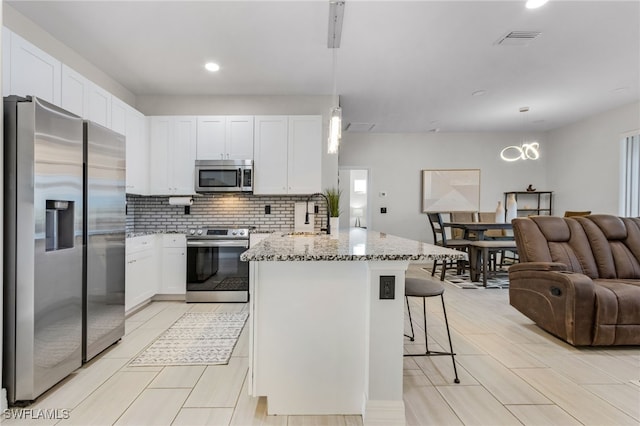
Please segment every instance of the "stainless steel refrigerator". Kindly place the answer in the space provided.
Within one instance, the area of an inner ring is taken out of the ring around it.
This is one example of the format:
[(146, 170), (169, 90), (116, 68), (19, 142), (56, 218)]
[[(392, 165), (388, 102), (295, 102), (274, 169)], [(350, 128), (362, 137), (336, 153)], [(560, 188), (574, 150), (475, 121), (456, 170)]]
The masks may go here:
[(124, 334), (125, 272), (125, 137), (93, 122), (84, 121), (85, 190), (84, 197), (85, 275), (83, 321), (83, 361), (89, 360), (120, 339)]
[(83, 220), (83, 138), (82, 119), (40, 99), (27, 100), (13, 96), (4, 100), (5, 190), (4, 349), (4, 380), (10, 402), (34, 399), (81, 365), (82, 349)]
[[(104, 339), (84, 336), (102, 336), (108, 333), (93, 331), (99, 329), (119, 330), (109, 338), (122, 335), (124, 319), (124, 210), (121, 230), (116, 232), (109, 215), (115, 210), (101, 207), (110, 203), (113, 195), (106, 187), (122, 187), (121, 205), (124, 209), (124, 175), (117, 183), (104, 164), (115, 164), (115, 169), (124, 169), (124, 159), (110, 160), (102, 158), (124, 150), (119, 148), (95, 149), (97, 161), (92, 159), (92, 142), (86, 148), (89, 160), (86, 174), (89, 178), (84, 185), (84, 140), (82, 119), (41, 99), (11, 96), (4, 99), (4, 199), (5, 203), (4, 250), (3, 386), (7, 388), (9, 403), (33, 400), (79, 367), (85, 354), (91, 353), (85, 346)], [(109, 236), (101, 236), (109, 245), (94, 244), (100, 249), (91, 250), (91, 236), (86, 240), (88, 249), (85, 255), (85, 228), (96, 235), (104, 234), (102, 226), (95, 230), (92, 224), (101, 224), (103, 211), (109, 227)], [(92, 207), (92, 182), (102, 182), (103, 178), (110, 183), (97, 191), (105, 195)], [(94, 308), (98, 300), (109, 307), (104, 309)], [(100, 267), (109, 278), (96, 279), (99, 274)], [(92, 172), (92, 160), (96, 170)], [(85, 201), (85, 186), (88, 196)]]

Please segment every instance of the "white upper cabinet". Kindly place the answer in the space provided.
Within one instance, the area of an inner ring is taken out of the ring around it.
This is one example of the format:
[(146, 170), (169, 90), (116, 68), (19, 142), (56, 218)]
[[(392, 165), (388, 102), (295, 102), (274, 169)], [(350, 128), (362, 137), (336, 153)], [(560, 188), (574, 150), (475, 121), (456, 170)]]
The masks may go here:
[(10, 92), (11, 86), (11, 31), (3, 26), (2, 30), (2, 88), (3, 96), (8, 96), (12, 94)]
[(196, 117), (188, 116), (157, 116), (149, 118), (149, 193), (156, 195), (194, 194), (194, 171), (196, 140), (196, 128), (197, 122)]
[[(24, 96), (33, 95), (59, 106), (61, 105), (61, 62), (38, 48), (13, 32), (6, 30), (2, 34), (9, 39), (10, 54), (9, 67), (3, 73), (3, 85), (8, 88), (3, 90), (6, 94)], [(7, 47), (7, 43), (3, 41), (3, 50)]]
[(242, 160), (254, 158), (254, 116), (228, 116), (226, 122), (226, 159), (233, 159)]
[(149, 192), (149, 148), (148, 129), (146, 117), (140, 112), (130, 107), (127, 112), (127, 143), (126, 147), (127, 157), (127, 170), (126, 174), (127, 192), (146, 196)]
[(197, 119), (197, 149), (196, 158), (199, 160), (217, 160), (224, 159), (225, 149), (226, 116), (199, 116)]
[(321, 116), (255, 116), (254, 165), (254, 194), (262, 195), (281, 194), (309, 194), (321, 191), (321, 154), (322, 120)]
[(194, 176), (195, 168), (196, 126), (196, 117), (181, 116), (175, 118), (171, 159), (173, 170), (173, 185), (174, 189), (177, 194), (194, 194), (195, 186)]
[(201, 160), (242, 159), (242, 160), (253, 159), (254, 137), (254, 120), (253, 116), (199, 116), (197, 120), (197, 148), (196, 159)]
[(288, 194), (311, 194), (317, 192), (321, 192), (322, 178), (321, 160), (322, 156), (322, 116), (289, 116), (288, 147), (288, 180), (289, 184), (288, 189)]
[(127, 136), (127, 112), (131, 107), (127, 104), (121, 100), (114, 96), (111, 96), (111, 121), (110, 128), (114, 131)]
[(149, 192), (148, 184), (149, 180), (149, 165), (147, 127), (147, 121), (144, 115), (115, 97), (112, 97), (112, 130), (126, 135), (126, 192), (134, 194), (145, 195)]
[(88, 119), (107, 128), (111, 128), (111, 111), (112, 95), (107, 91), (103, 89), (99, 86), (91, 82), (89, 90), (89, 104)]
[(254, 166), (254, 194), (288, 194), (288, 174), (287, 170), (288, 156), (288, 116), (255, 116)]
[(89, 113), (89, 94), (91, 82), (79, 73), (64, 64), (63, 63), (62, 68), (61, 106), (61, 107), (83, 118), (87, 118)]

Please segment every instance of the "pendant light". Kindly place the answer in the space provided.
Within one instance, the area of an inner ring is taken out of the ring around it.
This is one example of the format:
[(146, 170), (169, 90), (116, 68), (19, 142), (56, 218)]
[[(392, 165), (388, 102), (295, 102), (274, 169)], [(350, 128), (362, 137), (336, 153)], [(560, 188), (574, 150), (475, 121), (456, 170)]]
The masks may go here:
[[(520, 146), (514, 145), (505, 147), (500, 153), (501, 159), (508, 162), (514, 162), (520, 160), (536, 160), (540, 157), (539, 148), (539, 142), (525, 142), (523, 136), (523, 141)], [(529, 111), (529, 107), (521, 107), (519, 110), (520, 113), (525, 113)], [(525, 126), (525, 117), (523, 114), (523, 133)]]
[(333, 106), (330, 113), (328, 137), (328, 154), (337, 154), (341, 137), (342, 121), (342, 111), (339, 104), (339, 98), (337, 92), (337, 50), (340, 46), (341, 33), (345, 1), (330, 1), (329, 25), (328, 38), (328, 46), (332, 51), (332, 65), (333, 87)]
[(336, 50), (334, 47), (333, 52), (333, 104), (334, 106), (331, 110), (329, 123), (328, 142), (328, 154), (337, 154), (341, 137), (342, 119), (342, 111), (339, 105), (339, 99), (337, 94), (336, 83)]

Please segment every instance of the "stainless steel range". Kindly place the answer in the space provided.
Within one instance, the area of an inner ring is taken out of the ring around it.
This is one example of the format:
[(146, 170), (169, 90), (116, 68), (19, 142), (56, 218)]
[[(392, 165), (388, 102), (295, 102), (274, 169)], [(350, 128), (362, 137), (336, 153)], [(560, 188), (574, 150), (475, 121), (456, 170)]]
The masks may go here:
[(187, 235), (187, 281), (186, 302), (247, 302), (249, 298), (249, 263), (240, 260), (240, 255), (249, 248), (249, 229), (191, 229)]

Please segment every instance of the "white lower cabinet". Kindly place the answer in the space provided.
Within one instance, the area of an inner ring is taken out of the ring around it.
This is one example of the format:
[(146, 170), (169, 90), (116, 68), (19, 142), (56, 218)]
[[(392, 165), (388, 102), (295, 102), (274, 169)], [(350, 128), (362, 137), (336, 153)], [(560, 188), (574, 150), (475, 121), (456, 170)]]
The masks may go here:
[(159, 262), (157, 252), (156, 234), (126, 239), (125, 295), (125, 311), (128, 311), (152, 298), (158, 292), (159, 288), (158, 284), (159, 278)]
[(186, 294), (186, 236), (178, 234), (166, 234), (162, 236), (163, 245), (162, 252), (162, 269), (161, 285), (159, 293), (164, 294), (182, 295)]

